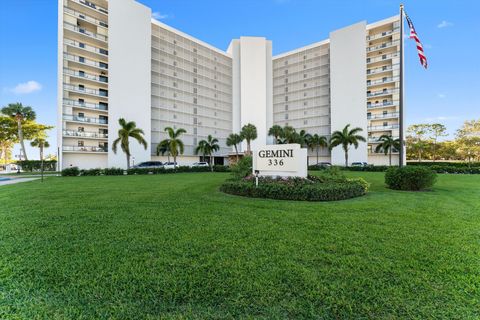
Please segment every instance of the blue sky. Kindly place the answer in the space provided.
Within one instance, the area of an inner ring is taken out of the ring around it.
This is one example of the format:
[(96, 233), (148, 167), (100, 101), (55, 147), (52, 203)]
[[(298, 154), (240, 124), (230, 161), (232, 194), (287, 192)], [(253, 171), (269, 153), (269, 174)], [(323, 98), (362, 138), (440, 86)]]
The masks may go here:
[[(425, 71), (419, 64), (413, 40), (406, 40), (406, 106), (407, 124), (426, 122), (438, 122), (446, 124), (451, 134), (467, 119), (480, 119), (480, 58), (480, 20), (478, 16), (480, 1), (474, 0), (453, 1), (439, 0), (408, 0), (404, 2), (407, 12), (413, 21), (424, 46), (429, 62), (429, 70)], [(397, 14), (399, 2), (387, 0), (322, 0), (139, 0), (150, 8), (160, 20), (191, 35), (222, 49), (226, 49), (231, 39), (243, 36), (263, 36), (273, 41), (274, 55), (328, 38), (329, 32), (360, 21), (374, 22)], [(3, 0), (0, 16), (0, 106), (17, 101), (33, 107), (37, 111), (38, 121), (56, 126), (57, 26), (57, 0)], [(56, 134), (53, 129), (50, 133), (50, 143), (56, 146)], [(29, 150), (30, 157), (37, 156), (37, 151)], [(55, 153), (56, 148), (52, 147), (46, 153)]]

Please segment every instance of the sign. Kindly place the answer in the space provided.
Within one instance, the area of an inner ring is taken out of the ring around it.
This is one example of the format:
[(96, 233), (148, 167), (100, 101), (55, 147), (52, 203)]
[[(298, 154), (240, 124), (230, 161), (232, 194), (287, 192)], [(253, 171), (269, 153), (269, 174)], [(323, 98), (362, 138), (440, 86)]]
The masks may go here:
[(253, 172), (258, 171), (259, 176), (290, 176), (307, 177), (307, 149), (302, 149), (299, 144), (283, 144), (281, 145), (269, 145), (261, 147), (253, 151)]

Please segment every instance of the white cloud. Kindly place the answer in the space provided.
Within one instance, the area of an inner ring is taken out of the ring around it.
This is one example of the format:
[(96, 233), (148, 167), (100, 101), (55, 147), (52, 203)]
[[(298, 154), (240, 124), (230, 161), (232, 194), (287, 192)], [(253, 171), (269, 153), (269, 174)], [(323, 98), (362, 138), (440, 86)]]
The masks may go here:
[(42, 85), (36, 81), (31, 80), (27, 82), (18, 84), (17, 86), (9, 90), (11, 92), (15, 94), (21, 95), (22, 94), (29, 94), (34, 92), (39, 91), (42, 89)]
[(448, 96), (444, 93), (438, 93), (437, 96), (438, 98), (443, 99), (447, 97)]
[(452, 22), (449, 22), (445, 20), (441, 21), (437, 26), (439, 28), (443, 28), (450, 27), (454, 25)]
[(170, 17), (168, 14), (164, 14), (160, 12), (153, 12), (152, 15), (152, 17), (158, 20), (162, 20), (166, 19)]

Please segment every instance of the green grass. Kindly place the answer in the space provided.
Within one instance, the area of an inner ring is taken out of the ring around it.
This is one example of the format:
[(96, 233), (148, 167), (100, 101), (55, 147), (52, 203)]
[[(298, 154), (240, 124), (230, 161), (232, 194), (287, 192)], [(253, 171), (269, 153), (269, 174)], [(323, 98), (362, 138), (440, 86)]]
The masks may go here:
[(0, 187), (0, 319), (263, 319), (480, 319), (480, 175), (441, 175), (433, 191), (415, 193), (389, 190), (383, 187), (383, 173), (352, 173), (348, 176), (361, 176), (372, 184), (370, 193), (364, 197), (339, 202), (313, 203), (241, 198), (220, 193), (218, 187), (228, 174), (197, 173), (172, 175), (69, 178), (49, 177), (43, 183), (36, 181)]

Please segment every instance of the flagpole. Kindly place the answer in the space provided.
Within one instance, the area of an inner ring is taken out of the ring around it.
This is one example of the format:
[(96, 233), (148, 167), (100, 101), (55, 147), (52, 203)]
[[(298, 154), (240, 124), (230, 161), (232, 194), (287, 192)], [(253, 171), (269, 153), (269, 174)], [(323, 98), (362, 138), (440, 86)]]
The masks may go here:
[(400, 61), (399, 65), (400, 69), (399, 97), (399, 138), (400, 142), (399, 159), (399, 165), (400, 167), (404, 166), (405, 147), (404, 134), (404, 88), (404, 29), (403, 25), (404, 15), (404, 9), (403, 4), (400, 4)]

